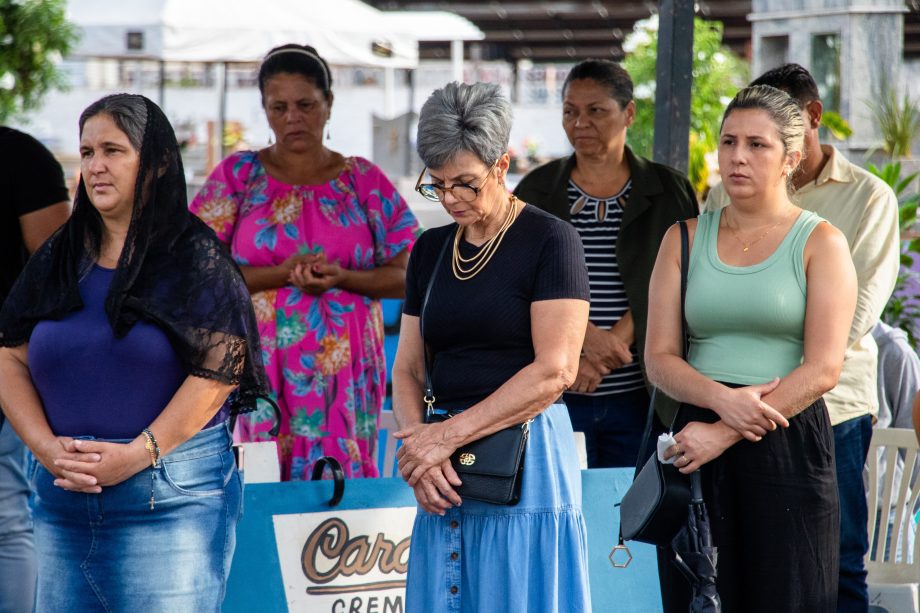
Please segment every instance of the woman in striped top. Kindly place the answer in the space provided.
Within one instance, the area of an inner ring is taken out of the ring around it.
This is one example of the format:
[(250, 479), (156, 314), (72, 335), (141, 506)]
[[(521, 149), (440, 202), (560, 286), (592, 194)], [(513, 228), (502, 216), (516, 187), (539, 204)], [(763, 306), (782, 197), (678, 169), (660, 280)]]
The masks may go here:
[[(626, 145), (626, 133), (635, 116), (632, 81), (622, 66), (608, 60), (586, 60), (574, 66), (563, 86), (563, 125), (575, 154), (541, 166), (525, 176), (514, 192), (517, 196), (572, 223), (583, 242), (589, 277), (591, 298), (590, 321), (581, 356), (577, 379), (565, 397), (574, 429), (585, 432), (589, 467), (635, 466), (649, 401), (642, 363), (648, 301), (648, 284), (658, 246), (667, 228), (676, 221), (697, 216), (698, 210), (695, 195), (686, 177), (672, 169), (637, 156)], [(657, 410), (662, 423), (669, 423), (671, 412), (666, 402)]]

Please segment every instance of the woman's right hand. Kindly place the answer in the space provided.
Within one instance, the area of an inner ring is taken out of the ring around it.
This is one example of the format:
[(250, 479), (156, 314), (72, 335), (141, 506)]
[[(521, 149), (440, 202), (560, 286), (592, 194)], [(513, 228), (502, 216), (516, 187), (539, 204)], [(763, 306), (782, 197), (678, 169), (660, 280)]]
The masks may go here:
[(447, 510), (454, 506), (459, 506), (462, 501), (454, 488), (460, 486), (462, 482), (448, 459), (439, 466), (432, 467), (414, 484), (413, 489), (417, 502), (426, 512), (443, 516)]
[(67, 485), (66, 490), (84, 493), (100, 493), (102, 489), (93, 475), (78, 473), (73, 473), (57, 465), (57, 460), (66, 460), (87, 463), (97, 463), (101, 461), (100, 454), (93, 452), (68, 451), (68, 447), (72, 447), (74, 439), (70, 437), (59, 436), (48, 439), (33, 451), (37, 460), (58, 480), (64, 480)]
[(756, 442), (769, 432), (774, 431), (777, 426), (788, 427), (790, 423), (781, 413), (762, 400), (763, 396), (770, 393), (779, 385), (780, 380), (778, 377), (767, 383), (737, 388), (726, 388), (725, 394), (711, 407), (719, 416), (723, 422), (748, 440)]
[(610, 373), (610, 369), (603, 365), (594, 362), (585, 355), (582, 355), (579, 360), (577, 376), (567, 391), (581, 393), (591, 393), (595, 391), (602, 381), (604, 376)]

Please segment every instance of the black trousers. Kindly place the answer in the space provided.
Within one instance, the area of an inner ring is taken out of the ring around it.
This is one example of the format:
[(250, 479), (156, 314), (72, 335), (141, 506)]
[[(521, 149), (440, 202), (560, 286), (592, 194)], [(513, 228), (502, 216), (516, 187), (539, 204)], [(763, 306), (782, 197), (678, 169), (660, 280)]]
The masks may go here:
[[(724, 613), (833, 613), (836, 609), (839, 556), (839, 509), (834, 458), (834, 438), (824, 401), (820, 399), (791, 419), (789, 428), (768, 433), (760, 442), (741, 441), (700, 470), (715, 544), (718, 548), (718, 590), (722, 599)], [(687, 581), (670, 561), (673, 555), (668, 548), (658, 548), (659, 575), (664, 613), (686, 613), (690, 599), (690, 589)], [(718, 418), (711, 410), (685, 405), (680, 408), (676, 430), (691, 421), (713, 422)]]

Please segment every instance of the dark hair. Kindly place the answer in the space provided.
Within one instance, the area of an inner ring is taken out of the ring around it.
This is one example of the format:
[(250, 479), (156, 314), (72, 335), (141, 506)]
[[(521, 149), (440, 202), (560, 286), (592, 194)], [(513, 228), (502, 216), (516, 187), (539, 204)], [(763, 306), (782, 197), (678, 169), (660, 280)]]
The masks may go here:
[(102, 114), (110, 116), (116, 125), (128, 138), (131, 144), (138, 153), (141, 151), (148, 115), (146, 101), (142, 96), (133, 94), (120, 93), (106, 96), (89, 105), (81, 114), (78, 121), (79, 131), (81, 137), (86, 121), (97, 115)]
[(562, 92), (563, 98), (570, 83), (575, 80), (590, 79), (609, 90), (609, 95), (618, 102), (621, 108), (625, 108), (628, 103), (633, 100), (633, 82), (627, 71), (619, 64), (610, 60), (598, 59), (588, 59), (580, 62), (573, 67), (568, 74), (563, 85)]
[(804, 108), (806, 104), (815, 100), (821, 100), (817, 85), (812, 76), (804, 67), (795, 63), (787, 63), (764, 73), (750, 84), (751, 86), (760, 85), (768, 85), (783, 91), (796, 100), (800, 108)]
[(329, 100), (331, 95), (332, 79), (331, 72), (327, 63), (312, 46), (295, 44), (286, 44), (274, 48), (265, 56), (259, 69), (258, 82), (260, 92), (264, 98), (265, 85), (268, 80), (278, 74), (285, 73), (301, 75), (312, 83), (323, 92), (324, 97)]

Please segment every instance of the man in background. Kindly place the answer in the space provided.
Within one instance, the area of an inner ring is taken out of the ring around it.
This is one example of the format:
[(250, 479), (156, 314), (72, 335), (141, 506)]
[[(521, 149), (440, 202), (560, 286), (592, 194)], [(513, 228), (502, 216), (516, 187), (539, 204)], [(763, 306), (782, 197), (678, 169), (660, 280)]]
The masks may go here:
[[(898, 205), (894, 192), (880, 179), (849, 161), (831, 145), (820, 144), (819, 129), (823, 107), (815, 81), (807, 70), (797, 64), (786, 64), (765, 73), (749, 85), (768, 85), (783, 90), (798, 102), (805, 120), (805, 156), (793, 180), (796, 204), (821, 216), (843, 232), (847, 240), (857, 273), (858, 287), (857, 307), (850, 333), (843, 368), (836, 388), (824, 396), (835, 437), (835, 454), (841, 517), (840, 568), (837, 611), (865, 613), (868, 609), (868, 591), (864, 561), (868, 546), (866, 493), (862, 475), (871, 438), (873, 417), (878, 411), (877, 378), (877, 347), (871, 333), (894, 289), (899, 265)], [(722, 185), (716, 185), (709, 195), (703, 210), (714, 210), (729, 204)]]
[[(30, 255), (68, 218), (70, 211), (69, 196), (61, 167), (48, 150), (30, 135), (0, 125), (0, 306), (4, 301)], [(24, 471), (25, 447), (11, 427), (3, 424), (0, 415), (0, 613), (29, 613), (33, 609), (36, 569), (31, 520), (28, 504), (29, 489)]]

